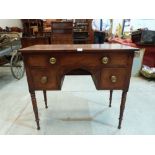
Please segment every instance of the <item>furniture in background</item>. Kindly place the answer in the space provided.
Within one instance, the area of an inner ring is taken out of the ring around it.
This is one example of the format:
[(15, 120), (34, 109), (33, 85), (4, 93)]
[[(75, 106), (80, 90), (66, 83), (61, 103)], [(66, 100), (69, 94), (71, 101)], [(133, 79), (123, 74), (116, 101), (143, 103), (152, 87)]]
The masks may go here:
[(46, 90), (61, 90), (63, 82), (64, 76), (70, 74), (74, 71), (74, 75), (80, 75), (80, 73), (75, 71), (82, 69), (86, 74), (91, 75), (97, 90), (110, 90), (110, 99), (109, 107), (111, 107), (112, 97), (113, 90), (122, 90), (122, 97), (120, 107), (120, 111), (118, 128), (120, 129), (123, 116), (123, 112), (125, 107), (125, 103), (127, 94), (129, 88), (131, 72), (133, 59), (135, 51), (139, 49), (127, 46), (118, 44), (80, 44), (68, 45), (38, 45), (25, 48), (20, 50), (24, 58), (25, 67), (26, 67), (27, 80), (32, 101), (32, 104), (34, 112), (38, 130), (40, 129), (38, 111), (35, 93), (38, 90), (43, 91), (45, 103), (45, 107), (47, 108), (47, 101)]
[(109, 41), (109, 42), (114, 43), (119, 43), (125, 45), (126, 45), (137, 48), (144, 49), (145, 51), (144, 55), (142, 59), (142, 65), (146, 65), (150, 67), (155, 67), (155, 45), (148, 45), (150, 44), (146, 45), (142, 45), (134, 43), (133, 43), (131, 39), (124, 39), (118, 38), (114, 38), (110, 40)]
[(132, 42), (138, 45), (154, 45), (155, 47), (155, 31), (150, 30), (146, 29), (139, 29), (137, 30), (132, 32), (131, 36)]
[(41, 44), (48, 44), (52, 43), (50, 41), (50, 37), (48, 36), (44, 36), (43, 29), (43, 20), (39, 19), (22, 19), (23, 27), (23, 37), (21, 39), (22, 48), (34, 45)]
[(91, 31), (90, 33), (91, 27), (91, 20), (85, 19), (76, 19), (74, 20), (73, 33), (73, 39), (75, 44), (84, 44), (88, 43), (86, 44), (90, 43), (90, 35)]
[(150, 30), (146, 29), (139, 29), (135, 31), (133, 31), (131, 36), (132, 42), (136, 44), (135, 47), (137, 47), (145, 49), (145, 53), (143, 61), (143, 64), (150, 67), (155, 67), (155, 31)]
[(0, 27), (0, 32), (3, 32), (3, 28)]
[(43, 34), (43, 20), (39, 19), (22, 19), (23, 29), (23, 37), (39, 36), (42, 36)]
[[(93, 32), (91, 26), (91, 24), (92, 20), (90, 19), (75, 19), (71, 20), (67, 21), (69, 20), (57, 19), (47, 19), (45, 20), (44, 21), (44, 25), (43, 23), (44, 27), (43, 30), (44, 36), (52, 36), (52, 28), (51, 23), (57, 22), (61, 23), (66, 22), (73, 22), (72, 28), (73, 30), (72, 39), (72, 43), (79, 44), (89, 43), (93, 43)], [(55, 28), (56, 30), (56, 26), (57, 26), (56, 24)], [(53, 39), (52, 37), (51, 41)], [(64, 38), (61, 39), (64, 40)], [(70, 28), (70, 25), (69, 26)], [(51, 42), (52, 44), (52, 41)]]
[(65, 22), (61, 21), (60, 22), (58, 21), (54, 22), (51, 22), (51, 43), (54, 44), (72, 44), (73, 42), (73, 21), (63, 21)]
[(60, 20), (54, 19), (45, 19), (43, 22), (43, 29), (44, 33), (49, 32), (51, 32), (51, 22), (55, 22)]
[(22, 48), (23, 48), (34, 45), (41, 44), (51, 44), (51, 40), (50, 37), (46, 36), (40, 36), (38, 37), (22, 37), (21, 40)]
[(93, 32), (91, 26), (92, 19), (73, 19), (69, 20), (61, 19), (47, 19), (43, 20), (39, 19), (22, 19), (23, 27), (23, 37), (38, 37), (42, 36), (51, 37), (51, 44), (63, 44), (67, 43), (71, 44), (75, 43), (75, 44), (93, 43)]

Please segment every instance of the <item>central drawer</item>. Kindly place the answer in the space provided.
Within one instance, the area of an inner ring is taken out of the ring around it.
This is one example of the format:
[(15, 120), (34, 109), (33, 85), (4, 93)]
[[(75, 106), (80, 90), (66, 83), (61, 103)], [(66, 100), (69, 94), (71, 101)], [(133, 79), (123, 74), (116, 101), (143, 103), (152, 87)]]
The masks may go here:
[[(53, 65), (70, 66), (77, 66), (75, 65), (82, 66), (94, 66), (92, 67), (98, 66), (111, 67), (115, 66), (126, 67), (128, 64), (128, 54), (124, 53), (105, 53), (101, 52), (95, 53), (86, 53), (88, 52), (82, 53), (76, 53), (66, 52), (66, 54), (62, 53), (55, 53), (51, 54), (47, 53), (35, 55), (28, 56), (27, 59), (29, 66), (38, 66), (45, 67)], [(50, 60), (51, 58), (55, 59), (55, 63), (51, 64)]]

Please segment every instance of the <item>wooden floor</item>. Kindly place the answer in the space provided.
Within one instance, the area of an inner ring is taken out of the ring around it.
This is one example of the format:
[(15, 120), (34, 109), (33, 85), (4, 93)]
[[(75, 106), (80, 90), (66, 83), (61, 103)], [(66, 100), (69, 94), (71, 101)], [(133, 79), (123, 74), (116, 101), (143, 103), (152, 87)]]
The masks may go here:
[(131, 83), (127, 98), (126, 104), (126, 108), (124, 114), (124, 118), (122, 124), (122, 129), (120, 130), (117, 129), (119, 113), (119, 108), (121, 95), (121, 91), (114, 91), (112, 105), (111, 109), (108, 107), (109, 95), (109, 91), (97, 91), (90, 76), (66, 76), (64, 82), (63, 86), (62, 91), (51, 91), (47, 92), (48, 100), (48, 109), (45, 108), (42, 91), (36, 93), (38, 104), (40, 120), (41, 130), (37, 132), (29, 93), (25, 75), (24, 78), (18, 81), (13, 78), (9, 69), (0, 68), (0, 134), (4, 135), (5, 134), (17, 135), (30, 134), (57, 134), (65, 135), (76, 134), (97, 134), (110, 135), (117, 134), (115, 135), (126, 134), (155, 134), (155, 94), (154, 96), (155, 88), (155, 81), (148, 81), (142, 78), (138, 77), (134, 77), (131, 79)]

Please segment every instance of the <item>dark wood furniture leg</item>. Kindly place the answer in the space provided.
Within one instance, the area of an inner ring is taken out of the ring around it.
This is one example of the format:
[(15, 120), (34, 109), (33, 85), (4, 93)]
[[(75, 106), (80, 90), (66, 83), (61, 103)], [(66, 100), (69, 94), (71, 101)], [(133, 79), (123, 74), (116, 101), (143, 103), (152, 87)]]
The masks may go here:
[(112, 98), (113, 90), (110, 90), (110, 94), (109, 101), (109, 107), (111, 107)]
[(124, 110), (125, 106), (126, 99), (127, 93), (127, 91), (123, 91), (122, 93), (122, 97), (121, 101), (120, 110), (119, 122), (118, 129), (121, 129), (121, 126), (123, 115)]
[(33, 90), (32, 92), (30, 92), (32, 103), (34, 113), (36, 122), (37, 124), (37, 129), (40, 130), (39, 119), (38, 113), (38, 109), (36, 100), (35, 93)]
[(46, 90), (43, 90), (44, 99), (45, 103), (45, 108), (48, 108), (47, 103), (47, 99)]

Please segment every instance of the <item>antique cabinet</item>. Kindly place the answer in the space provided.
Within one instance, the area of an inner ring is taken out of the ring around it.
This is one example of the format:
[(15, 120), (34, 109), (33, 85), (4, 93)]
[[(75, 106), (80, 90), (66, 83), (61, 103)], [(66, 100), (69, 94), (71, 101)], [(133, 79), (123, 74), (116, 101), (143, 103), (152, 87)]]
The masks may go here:
[(23, 29), (23, 37), (39, 36), (42, 36), (43, 30), (43, 20), (39, 19), (22, 19)]
[(54, 44), (72, 44), (73, 42), (73, 22), (71, 21), (58, 21), (54, 22), (51, 22), (51, 43)]

